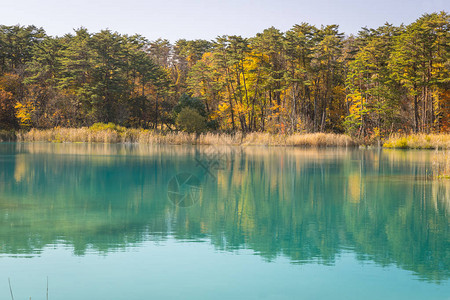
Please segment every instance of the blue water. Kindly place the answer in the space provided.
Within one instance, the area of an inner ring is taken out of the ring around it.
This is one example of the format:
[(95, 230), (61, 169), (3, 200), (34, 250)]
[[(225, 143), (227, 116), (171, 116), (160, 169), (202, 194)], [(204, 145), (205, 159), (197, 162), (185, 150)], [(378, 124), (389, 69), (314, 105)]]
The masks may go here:
[(31, 144), (0, 143), (0, 299), (10, 299), (9, 278), (15, 299), (46, 299), (47, 277), (49, 286), (49, 299), (450, 299), (450, 249), (449, 245), (450, 181), (433, 178), (447, 158), (443, 153), (431, 151), (414, 151), (203, 146), (157, 146), (35, 143)]

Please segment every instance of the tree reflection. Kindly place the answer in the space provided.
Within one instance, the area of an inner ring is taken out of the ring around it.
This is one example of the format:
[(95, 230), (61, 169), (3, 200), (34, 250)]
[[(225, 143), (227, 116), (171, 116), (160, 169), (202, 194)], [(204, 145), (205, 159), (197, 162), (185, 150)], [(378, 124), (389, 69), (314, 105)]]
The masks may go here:
[[(228, 161), (224, 169), (215, 171), (213, 178), (196, 165), (195, 156), (205, 148), (119, 145), (0, 144), (0, 252), (9, 255), (39, 253), (45, 246), (62, 243), (72, 246), (76, 254), (83, 255), (88, 251), (108, 252), (136, 246), (145, 241), (159, 241), (173, 237), (180, 240), (208, 240), (219, 249), (230, 251), (249, 248), (269, 262), (282, 254), (295, 263), (316, 263), (331, 264), (345, 251), (354, 251), (360, 260), (369, 260), (381, 265), (395, 264), (404, 269), (414, 271), (421, 279), (437, 281), (448, 279), (450, 267), (448, 221), (449, 204), (447, 196), (450, 190), (449, 181), (432, 179), (432, 162), (436, 160), (433, 152), (395, 151), (331, 150), (279, 148), (226, 148)], [(167, 183), (175, 174), (186, 171), (194, 173), (202, 182), (202, 197), (196, 205), (186, 208), (174, 206), (167, 198)]]

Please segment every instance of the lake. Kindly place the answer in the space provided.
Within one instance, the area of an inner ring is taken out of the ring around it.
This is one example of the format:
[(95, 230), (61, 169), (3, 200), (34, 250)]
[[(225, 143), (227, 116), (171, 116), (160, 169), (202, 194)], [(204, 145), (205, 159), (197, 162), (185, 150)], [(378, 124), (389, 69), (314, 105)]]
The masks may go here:
[(101, 144), (0, 143), (0, 299), (10, 299), (9, 277), (15, 299), (46, 299), (47, 278), (50, 299), (365, 299), (450, 299), (450, 180), (437, 180), (433, 177), (444, 154), (433, 151), (273, 148), (261, 147), (112, 145)]

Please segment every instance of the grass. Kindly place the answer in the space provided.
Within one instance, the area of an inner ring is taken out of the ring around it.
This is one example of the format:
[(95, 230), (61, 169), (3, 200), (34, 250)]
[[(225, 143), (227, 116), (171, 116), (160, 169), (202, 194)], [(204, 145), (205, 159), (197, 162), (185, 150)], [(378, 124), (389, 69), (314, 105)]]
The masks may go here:
[(386, 142), (384, 143), (383, 147), (387, 148), (406, 149), (450, 149), (450, 134), (412, 134), (410, 135), (394, 135), (390, 136)]
[(350, 137), (342, 134), (320, 133), (295, 134), (289, 135), (277, 135), (266, 133), (251, 133), (243, 137), (242, 144), (247, 145), (259, 145), (278, 146), (276, 145), (289, 146), (314, 147), (338, 147), (357, 146), (358, 143)]
[[(27, 132), (16, 132), (17, 140), (22, 141), (43, 141), (59, 143), (65, 142), (110, 143), (168, 144), (226, 145), (245, 145), (284, 146), (313, 147), (349, 147), (361, 145), (361, 142), (347, 135), (327, 133), (311, 133), (286, 135), (255, 132), (244, 135), (240, 133), (233, 134), (217, 133), (205, 133), (198, 135), (181, 132), (174, 132), (162, 133), (150, 130), (126, 128), (112, 123), (107, 124), (97, 123), (90, 127), (76, 128), (57, 128), (41, 130), (33, 129)], [(413, 134), (411, 135), (391, 135), (384, 144), (384, 148), (407, 149), (450, 149), (450, 134)], [(0, 130), (0, 140), (14, 140), (14, 133), (2, 134)]]
[(321, 147), (339, 147), (356, 146), (359, 144), (350, 137), (345, 135), (321, 133), (308, 134), (280, 135), (265, 133), (251, 133), (244, 135), (237, 133), (233, 135), (221, 133), (206, 133), (198, 135), (183, 132), (161, 133), (149, 130), (137, 129), (130, 129), (112, 124), (104, 124), (98, 123), (90, 127), (76, 128), (56, 128), (43, 130), (33, 129), (27, 132), (20, 132), (16, 135), (19, 141), (42, 141), (59, 143), (66, 142), (111, 143), (130, 143), (153, 144), (188, 144), (211, 145), (251, 145), (284, 146)]

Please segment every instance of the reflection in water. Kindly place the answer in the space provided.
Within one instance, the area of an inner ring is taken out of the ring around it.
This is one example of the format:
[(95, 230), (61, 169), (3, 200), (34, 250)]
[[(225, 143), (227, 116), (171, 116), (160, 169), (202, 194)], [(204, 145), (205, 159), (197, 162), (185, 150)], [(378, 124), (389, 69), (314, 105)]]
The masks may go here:
[[(220, 149), (226, 153), (226, 164), (211, 176), (197, 164), (196, 157), (206, 151), (205, 147), (83, 144), (35, 144), (0, 144), (0, 253), (10, 255), (39, 253), (45, 246), (63, 243), (74, 247), (76, 255), (84, 255), (88, 250), (106, 253), (127, 247), (139, 246), (144, 241), (166, 240), (169, 236), (181, 240), (208, 240), (218, 249), (229, 251), (247, 248), (270, 261), (281, 255), (287, 257), (294, 263), (312, 262), (332, 265), (344, 250), (354, 251), (361, 261), (369, 260), (384, 266), (393, 264), (417, 274), (419, 278), (438, 282), (449, 278), (450, 259), (449, 244), (450, 180), (433, 180), (433, 165), (440, 156), (430, 151), (372, 151), (337, 149), (329, 150), (255, 147)], [(187, 171), (199, 178), (202, 189), (201, 198), (192, 206), (186, 208), (172, 205), (167, 196), (167, 185), (172, 176)]]

